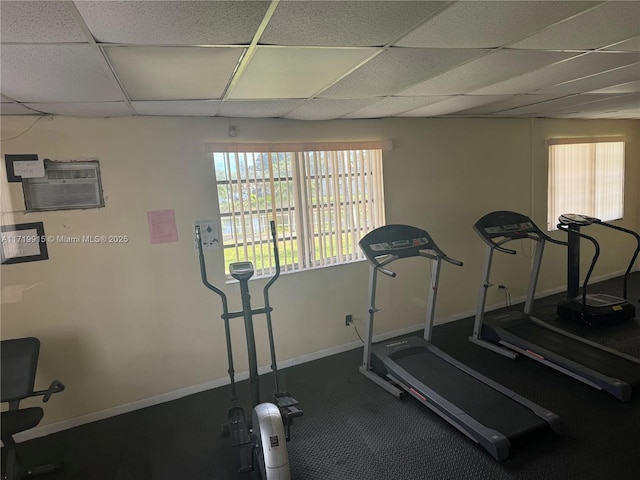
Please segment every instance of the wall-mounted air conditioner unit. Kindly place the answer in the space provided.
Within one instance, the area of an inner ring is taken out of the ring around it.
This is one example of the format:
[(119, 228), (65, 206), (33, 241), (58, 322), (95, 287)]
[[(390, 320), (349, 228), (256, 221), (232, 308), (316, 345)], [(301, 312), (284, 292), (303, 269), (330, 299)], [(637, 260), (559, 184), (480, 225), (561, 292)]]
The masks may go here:
[(45, 176), (38, 178), (23, 178), (23, 186), (26, 211), (80, 209), (104, 207), (99, 165), (99, 161), (65, 162), (58, 162), (45, 160)]

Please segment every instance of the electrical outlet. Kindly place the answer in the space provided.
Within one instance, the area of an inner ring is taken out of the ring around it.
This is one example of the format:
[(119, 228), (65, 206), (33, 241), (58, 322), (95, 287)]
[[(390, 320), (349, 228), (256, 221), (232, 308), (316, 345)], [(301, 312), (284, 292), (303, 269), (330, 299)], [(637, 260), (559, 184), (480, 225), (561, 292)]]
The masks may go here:
[(345, 318), (345, 326), (350, 326), (353, 322), (353, 316), (351, 314), (347, 314)]

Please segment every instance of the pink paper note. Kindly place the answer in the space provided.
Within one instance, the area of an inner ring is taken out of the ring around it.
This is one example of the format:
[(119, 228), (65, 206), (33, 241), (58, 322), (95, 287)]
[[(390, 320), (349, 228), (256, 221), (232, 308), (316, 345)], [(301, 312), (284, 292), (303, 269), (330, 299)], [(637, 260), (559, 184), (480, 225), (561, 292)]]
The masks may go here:
[(148, 211), (147, 216), (151, 244), (178, 242), (178, 236), (175, 218), (175, 211), (171, 209), (164, 210)]

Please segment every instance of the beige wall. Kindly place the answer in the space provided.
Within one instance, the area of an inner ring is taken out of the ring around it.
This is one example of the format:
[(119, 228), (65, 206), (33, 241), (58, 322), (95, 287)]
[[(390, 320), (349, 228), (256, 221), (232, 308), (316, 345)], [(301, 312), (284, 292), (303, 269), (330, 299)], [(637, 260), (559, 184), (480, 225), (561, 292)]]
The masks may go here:
[[(391, 139), (395, 147), (384, 158), (387, 223), (409, 223), (427, 229), (446, 253), (465, 262), (464, 268), (443, 265), (437, 315), (439, 321), (470, 314), (475, 307), (484, 249), (471, 227), (488, 210), (511, 209), (530, 215), (543, 228), (546, 221), (546, 138), (555, 136), (620, 135), (628, 136), (625, 218), (620, 224), (640, 231), (640, 121), (506, 120), (460, 119), (403, 119), (315, 122), (203, 118), (128, 118), (96, 119), (58, 117), (42, 120), (18, 139), (2, 142), (3, 153), (37, 153), (40, 157), (61, 160), (100, 159), (107, 208), (102, 209), (25, 214), (20, 184), (2, 182), (2, 224), (44, 221), (46, 235), (128, 235), (128, 244), (107, 245), (50, 243), (48, 261), (2, 266), (2, 339), (31, 335), (42, 339), (41, 383), (57, 377), (67, 385), (67, 391), (47, 407), (46, 423), (62, 421), (224, 378), (227, 366), (219, 300), (201, 284), (192, 237), (192, 220), (213, 218), (217, 212), (212, 163), (203, 150), (204, 142), (231, 140), (225, 135), (230, 122), (238, 126), (238, 141), (319, 141)], [(279, 358), (285, 361), (357, 341), (354, 331), (344, 326), (344, 314), (353, 313), (362, 332), (367, 306), (367, 264), (359, 263), (282, 276), (273, 289), (274, 325)], [(396, 280), (381, 278), (377, 304), (383, 307), (375, 333), (401, 329), (423, 322), (428, 269), (398, 261)], [(516, 258), (496, 258), (493, 280), (509, 287), (514, 298), (524, 295), (530, 260), (521, 254)], [(178, 243), (150, 245), (146, 211), (174, 208), (179, 232)], [(563, 287), (565, 251), (549, 245), (539, 288), (542, 292)], [(627, 252), (614, 246), (624, 243), (606, 232), (598, 232), (606, 251), (595, 275), (604, 276), (624, 270)], [(14, 137), (27, 129), (35, 117), (3, 117), (2, 138)], [(221, 250), (206, 252), (211, 282), (223, 284)], [(238, 372), (246, 369), (244, 340), (238, 324), (234, 328)], [(234, 308), (239, 307), (234, 286), (225, 287)], [(260, 365), (270, 364), (265, 346), (259, 346)], [(492, 290), (489, 304), (502, 302), (502, 294)], [(257, 327), (258, 338), (264, 338), (264, 328)]]

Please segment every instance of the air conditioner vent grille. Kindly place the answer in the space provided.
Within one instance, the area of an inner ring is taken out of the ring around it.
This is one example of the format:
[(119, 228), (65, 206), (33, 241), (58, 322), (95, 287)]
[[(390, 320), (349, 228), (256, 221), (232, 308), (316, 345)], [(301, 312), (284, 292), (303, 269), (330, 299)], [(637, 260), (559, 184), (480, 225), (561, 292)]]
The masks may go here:
[(67, 169), (63, 170), (48, 170), (47, 172), (48, 174), (47, 176), (50, 180), (59, 179), (57, 180), (68, 179), (96, 178), (96, 173), (94, 169)]
[(98, 161), (75, 162), (58, 162), (46, 161), (45, 166), (45, 177), (23, 179), (26, 211), (32, 211), (76, 209), (97, 208), (104, 206), (99, 166)]

